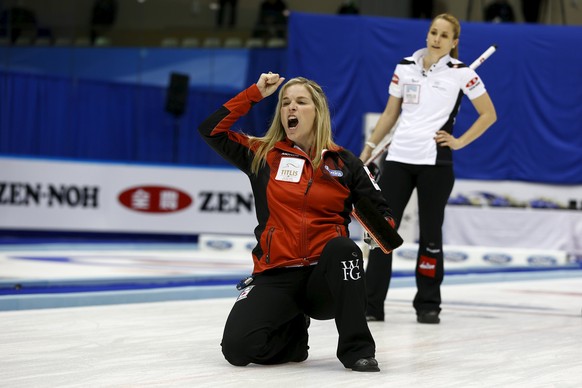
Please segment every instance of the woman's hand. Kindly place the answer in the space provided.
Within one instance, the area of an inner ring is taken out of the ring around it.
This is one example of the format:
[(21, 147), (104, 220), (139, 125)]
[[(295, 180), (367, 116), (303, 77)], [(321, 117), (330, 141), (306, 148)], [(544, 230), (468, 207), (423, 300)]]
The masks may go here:
[(262, 73), (256, 84), (263, 98), (267, 97), (274, 93), (277, 89), (283, 82), (285, 79), (284, 77), (280, 77), (279, 74), (270, 72), (268, 73)]
[(453, 150), (457, 150), (463, 147), (464, 146), (460, 140), (454, 137), (450, 134), (447, 132), (442, 130), (437, 132), (434, 138), (436, 142), (439, 146), (446, 146), (452, 149)]
[(362, 162), (364, 163), (370, 158), (372, 153), (372, 149), (369, 147), (367, 147), (365, 146), (361, 153), (359, 157)]

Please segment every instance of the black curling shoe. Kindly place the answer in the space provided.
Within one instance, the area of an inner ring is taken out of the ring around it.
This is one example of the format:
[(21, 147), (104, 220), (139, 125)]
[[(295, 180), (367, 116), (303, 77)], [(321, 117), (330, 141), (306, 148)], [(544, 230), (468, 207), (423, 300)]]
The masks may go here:
[(373, 357), (369, 357), (365, 358), (362, 358), (358, 360), (353, 364), (351, 368), (353, 371), (362, 372), (378, 372), (381, 370), (379, 369), (377, 360)]
[(440, 322), (439, 313), (438, 311), (420, 311), (417, 315), (417, 323), (433, 324), (437, 324)]

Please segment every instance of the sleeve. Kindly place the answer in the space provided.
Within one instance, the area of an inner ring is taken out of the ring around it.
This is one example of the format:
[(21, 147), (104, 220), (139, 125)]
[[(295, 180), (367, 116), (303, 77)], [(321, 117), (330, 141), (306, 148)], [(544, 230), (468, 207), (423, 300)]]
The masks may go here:
[(401, 76), (401, 72), (402, 66), (398, 65), (395, 68), (389, 87), (389, 94), (393, 96), (398, 98), (402, 98), (402, 84), (400, 80)]
[(350, 189), (352, 196), (353, 204), (357, 203), (362, 198), (367, 197), (382, 216), (389, 219), (393, 219), (392, 213), (381, 191), (374, 178), (368, 169), (359, 158), (347, 151), (346, 152), (349, 156), (346, 157), (348, 165), (352, 173), (353, 177)]
[(198, 130), (205, 142), (226, 160), (244, 172), (248, 175), (250, 171), (250, 167), (253, 157), (250, 151), (249, 140), (247, 135), (230, 130), (239, 118), (247, 114), (254, 104), (262, 100), (262, 96), (257, 86), (253, 85), (246, 89), (230, 100), (209, 116), (199, 125)]
[(469, 67), (465, 67), (460, 70), (460, 80), (461, 88), (463, 92), (468, 98), (472, 100), (480, 96), (486, 92), (486, 89), (484, 83), (474, 70)]

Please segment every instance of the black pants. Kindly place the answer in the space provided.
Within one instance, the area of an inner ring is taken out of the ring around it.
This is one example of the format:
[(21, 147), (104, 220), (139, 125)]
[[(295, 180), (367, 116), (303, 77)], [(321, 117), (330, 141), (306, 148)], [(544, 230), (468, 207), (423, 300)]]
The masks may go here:
[(244, 366), (250, 363), (263, 364), (278, 364), (293, 361), (302, 361), (305, 357), (308, 347), (308, 335), (305, 315), (321, 320), (334, 318), (339, 335), (337, 356), (345, 367), (350, 367), (360, 358), (375, 356), (375, 344), (365, 318), (366, 295), (362, 253), (358, 246), (350, 239), (345, 237), (337, 237), (328, 242), (317, 265), (308, 267), (273, 269), (257, 275), (253, 283), (241, 292), (230, 313), (225, 326), (222, 342), (222, 351), (227, 361), (236, 366)]
[[(385, 161), (380, 179), (378, 183), (394, 215), (397, 227), (399, 226), (404, 211), (414, 189), (417, 188), (419, 220), (419, 248), (416, 264), (416, 279), (417, 291), (413, 303), (416, 312), (428, 310), (440, 312), (441, 297), (440, 288), (444, 274), (442, 242), (442, 229), (445, 207), (454, 184), (454, 175), (452, 166), (414, 165)], [(385, 255), (380, 249), (375, 249), (370, 252), (366, 273), (367, 293), (368, 299), (367, 314), (379, 318), (384, 318), (384, 303), (389, 287), (392, 270), (392, 254)]]

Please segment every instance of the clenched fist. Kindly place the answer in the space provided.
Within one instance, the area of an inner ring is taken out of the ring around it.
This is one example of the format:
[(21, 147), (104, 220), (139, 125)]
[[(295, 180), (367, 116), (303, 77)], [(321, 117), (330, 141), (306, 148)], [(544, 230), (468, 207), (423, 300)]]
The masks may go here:
[(256, 84), (263, 97), (264, 98), (274, 93), (277, 89), (283, 82), (285, 78), (276, 73), (262, 73), (259, 78)]

